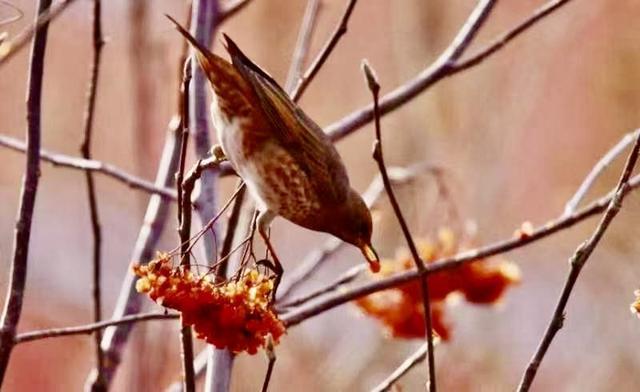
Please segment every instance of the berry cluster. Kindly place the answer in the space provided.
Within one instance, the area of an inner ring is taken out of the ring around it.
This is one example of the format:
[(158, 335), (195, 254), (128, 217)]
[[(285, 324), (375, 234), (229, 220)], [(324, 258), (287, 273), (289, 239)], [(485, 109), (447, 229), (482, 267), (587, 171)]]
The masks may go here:
[[(480, 260), (470, 263), (466, 263), (456, 268), (435, 273), (428, 277), (433, 328), (442, 340), (450, 339), (450, 328), (444, 320), (445, 300), (454, 293), (461, 294), (468, 302), (476, 304), (492, 304), (499, 301), (507, 287), (520, 281), (520, 275), (517, 266), (507, 261), (497, 261)], [(403, 338), (421, 338), (425, 335), (423, 303), (419, 281), (413, 281), (388, 290), (375, 293), (356, 301), (357, 306), (366, 313), (380, 320), (388, 329), (391, 336)], [(419, 253), (425, 264), (454, 254), (467, 247), (459, 244), (455, 234), (450, 229), (442, 229), (436, 242), (422, 240), (417, 243)], [(397, 273), (415, 268), (414, 260), (406, 250), (401, 250), (393, 260), (383, 260), (381, 272), (371, 278), (376, 279), (383, 279)]]
[(181, 311), (183, 324), (193, 326), (198, 338), (203, 339), (218, 348), (224, 348), (236, 353), (244, 352), (255, 354), (259, 347), (265, 347), (269, 334), (276, 345), (285, 331), (284, 325), (277, 317), (270, 304), (270, 298), (273, 287), (273, 280), (255, 270), (248, 270), (239, 279), (221, 283), (215, 283), (211, 275), (199, 276), (181, 267), (172, 268), (170, 255), (161, 254), (147, 265), (134, 266), (134, 273), (140, 277), (136, 284), (137, 292), (148, 294), (150, 298), (162, 306)]

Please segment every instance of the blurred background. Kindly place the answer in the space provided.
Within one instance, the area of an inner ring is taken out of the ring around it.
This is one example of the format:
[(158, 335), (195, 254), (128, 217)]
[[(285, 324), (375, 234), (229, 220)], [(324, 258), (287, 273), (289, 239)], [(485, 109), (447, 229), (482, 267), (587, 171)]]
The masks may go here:
[[(479, 66), (444, 81), (382, 120), (387, 163), (405, 165), (424, 161), (446, 168), (453, 198), (463, 219), (476, 221), (481, 244), (509, 237), (526, 220), (537, 226), (556, 216), (596, 161), (626, 133), (640, 126), (640, 30), (636, 29), (640, 3), (632, 0), (606, 1), (573, 1)], [(93, 156), (148, 179), (153, 179), (168, 123), (175, 108), (181, 40), (162, 14), (167, 13), (184, 22), (189, 8), (184, 1), (169, 0), (103, 1), (105, 44), (98, 92)], [(535, 381), (533, 390), (578, 391), (635, 391), (640, 385), (640, 321), (628, 312), (634, 290), (640, 287), (639, 242), (640, 196), (633, 192), (582, 274), (569, 303), (567, 321), (551, 347)], [(506, 256), (522, 268), (522, 282), (495, 308), (459, 304), (447, 308), (447, 318), (453, 327), (451, 341), (436, 348), (439, 387), (443, 391), (513, 391), (549, 320), (568, 269), (567, 258), (592, 231), (597, 220), (592, 219)], [(366, 57), (378, 72), (383, 93), (401, 85), (430, 64), (448, 44), (475, 5), (473, 1), (368, 0), (358, 2), (347, 33), (300, 103), (320, 125), (327, 125), (371, 101), (358, 66)], [(43, 163), (33, 226), (27, 291), (20, 331), (90, 322), (91, 233), (84, 175)], [(345, 305), (290, 330), (277, 349), (278, 359), (271, 390), (342, 391), (368, 390), (386, 377), (421, 341), (388, 339), (377, 321), (365, 317), (352, 305)], [(91, 47), (90, 1), (82, 0), (70, 7), (50, 28), (46, 59), (43, 107), (43, 148), (78, 157)], [(81, 389), (94, 360), (91, 337), (81, 336), (29, 342), (16, 348), (5, 383), (6, 391), (61, 391)], [(306, 1), (257, 0), (222, 26), (254, 61), (284, 83)], [(96, 175), (103, 239), (105, 316), (110, 318), (149, 196), (103, 176)], [(137, 326), (113, 390), (156, 391), (180, 378), (178, 323), (158, 321)], [(0, 297), (5, 295), (24, 156), (0, 147)], [(27, 49), (0, 69), (0, 133), (24, 139)], [(415, 234), (426, 238), (446, 223), (432, 208), (435, 184), (427, 177), (400, 193)], [(356, 188), (362, 192), (378, 171), (370, 155), (374, 129), (370, 124), (337, 144)], [(288, 271), (327, 236), (304, 230), (280, 219), (274, 225), (275, 244)], [(471, 51), (531, 13), (542, 1), (500, 1)], [(234, 391), (258, 390), (266, 367), (265, 357), (241, 355), (236, 362), (232, 384)], [(382, 255), (391, 256), (404, 244), (395, 220), (383, 203), (376, 222), (374, 242)], [(345, 0), (323, 0), (311, 48), (313, 58), (337, 23), (345, 5)], [(300, 291), (316, 287), (362, 260), (356, 250), (345, 248)], [(0, 28), (13, 35), (32, 23), (34, 1), (12, 0), (26, 15), (22, 20)], [(594, 187), (590, 198), (606, 193), (618, 178), (621, 158)], [(400, 381), (406, 391), (422, 390), (427, 369), (421, 365)], [(160, 248), (171, 249), (178, 245), (174, 222), (170, 221)], [(235, 179), (222, 180), (222, 199), (232, 190)], [(1, 19), (13, 12), (0, 3)], [(218, 36), (213, 49), (223, 54)]]

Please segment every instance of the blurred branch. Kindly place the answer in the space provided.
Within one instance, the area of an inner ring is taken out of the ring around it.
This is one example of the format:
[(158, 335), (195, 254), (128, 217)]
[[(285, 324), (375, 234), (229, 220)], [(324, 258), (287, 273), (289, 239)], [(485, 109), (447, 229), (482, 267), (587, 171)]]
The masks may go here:
[[(189, 109), (194, 131), (194, 145), (197, 157), (202, 160), (208, 155), (212, 145), (210, 140), (209, 123), (210, 112), (207, 103), (208, 80), (196, 62), (192, 61), (192, 72), (193, 78), (189, 93), (189, 99), (192, 105)], [(223, 15), (229, 16), (233, 14), (233, 8), (224, 9), (218, 0), (193, 0), (190, 27), (190, 32), (195, 39), (206, 47), (210, 47), (214, 35)], [(205, 173), (200, 180), (200, 194), (197, 199), (199, 220), (203, 226), (208, 222), (213, 221), (217, 203), (217, 173), (209, 171)], [(224, 361), (226, 356), (230, 354), (222, 350), (213, 350), (208, 363), (217, 370), (216, 378), (228, 380), (214, 385), (229, 385), (232, 368), (232, 362), (228, 362), (229, 367), (215, 366), (215, 362)], [(215, 225), (211, 231), (211, 235), (204, 235), (204, 247), (207, 255), (215, 255), (218, 251), (214, 239), (219, 225)], [(245, 6), (248, 2), (237, 3), (237, 7)]]
[[(169, 200), (176, 200), (176, 191), (165, 186), (159, 186), (151, 182), (135, 176), (113, 165), (96, 160), (79, 158), (56, 153), (41, 149), (40, 152), (40, 159), (57, 166), (74, 169), (100, 173), (112, 178), (125, 184), (134, 189), (142, 190)], [(6, 136), (0, 134), (0, 145), (18, 152), (27, 152), (27, 146), (20, 140)], [(174, 126), (170, 124), (170, 128)]]
[(419, 363), (425, 360), (428, 349), (428, 343), (424, 343), (412, 354), (382, 382), (371, 390), (371, 392), (385, 392), (391, 389), (393, 385), (411, 369)]
[(72, 4), (75, 0), (64, 0), (53, 7), (47, 7), (45, 11), (37, 15), (35, 23), (19, 33), (12, 39), (0, 44), (0, 66), (4, 65), (14, 55), (21, 49), (28, 44), (37, 32), (41, 30), (45, 30), (50, 22), (57, 18), (68, 6)]
[[(0, 26), (6, 25), (14, 22), (19, 20), (24, 16), (24, 12), (19, 8), (10, 2), (9, 1), (1, 0), (0, 4), (3, 4), (8, 7), (15, 11), (16, 14), (13, 16), (0, 21)], [(0, 44), (2, 44), (2, 40), (0, 38)], [(0, 37), (2, 37), (1, 33)]]
[(321, 4), (320, 0), (308, 0), (297, 39), (289, 70), (285, 84), (285, 91), (292, 91), (301, 76), (304, 65), (309, 52), (310, 41), (316, 26), (318, 12)]
[[(561, 216), (534, 230), (528, 234), (513, 238), (503, 240), (481, 247), (460, 253), (454, 256), (439, 260), (427, 265), (423, 273), (413, 270), (396, 274), (388, 278), (376, 281), (364, 283), (345, 291), (335, 293), (319, 300), (286, 313), (281, 318), (286, 326), (290, 327), (333, 308), (364, 296), (404, 284), (420, 278), (422, 274), (427, 275), (441, 271), (453, 269), (470, 262), (500, 254), (525, 246), (563, 230), (571, 227), (580, 222), (605, 210), (615, 195), (611, 193), (568, 216)], [(636, 175), (629, 182), (627, 186), (623, 188), (623, 192), (629, 192), (640, 187), (640, 175)]]
[(572, 291), (582, 269), (602, 238), (605, 232), (622, 207), (622, 203), (629, 187), (628, 181), (636, 164), (640, 147), (640, 132), (635, 136), (635, 143), (629, 155), (612, 197), (597, 227), (589, 239), (578, 246), (575, 252), (569, 260), (570, 269), (552, 317), (535, 353), (523, 375), (517, 391), (524, 392), (529, 390), (537, 373), (539, 367), (550, 345), (558, 331), (562, 328), (565, 318), (565, 310)]
[(249, 4), (252, 0), (228, 0), (219, 5), (219, 9), (217, 23), (219, 24), (229, 18), (233, 16), (240, 11)]
[(296, 86), (290, 94), (291, 98), (294, 102), (297, 102), (316, 75), (322, 67), (337, 44), (342, 36), (347, 33), (347, 26), (349, 19), (358, 0), (349, 0), (346, 8), (338, 25), (323, 48), (315, 59), (312, 64), (297, 82)]
[[(102, 34), (101, 13), (101, 0), (93, 0), (92, 19), (92, 39), (93, 53), (87, 97), (87, 102), (84, 115), (83, 140), (80, 148), (83, 158), (91, 160), (91, 143), (97, 91), (99, 77), (101, 53), (104, 42)], [(98, 322), (102, 319), (101, 278), (101, 256), (102, 236), (95, 185), (92, 171), (85, 171), (86, 182), (93, 239), (93, 271), (92, 276), (93, 316), (94, 322)], [(98, 369), (97, 380), (98, 389), (103, 390), (100, 371), (103, 367), (103, 355), (100, 345), (102, 337), (101, 329), (97, 329), (94, 336), (96, 353), (96, 369)]]
[(601, 158), (591, 170), (574, 195), (565, 205), (564, 215), (569, 215), (573, 213), (591, 188), (597, 179), (612, 162), (614, 160), (640, 135), (640, 129), (638, 129), (625, 135), (620, 141)]
[[(40, 161), (39, 157), (41, 138), (41, 107), (43, 84), (44, 61), (47, 42), (48, 23), (44, 23), (34, 37), (29, 62), (29, 73), (27, 89), (27, 128), (26, 132), (27, 146), (26, 166), (21, 188), (19, 210), (15, 227), (11, 268), (4, 308), (2, 312), (0, 332), (0, 387), (1, 387), (15, 342), (16, 331), (21, 315), (26, 283), (28, 263), (28, 257), (31, 229), (40, 172)], [(51, 4), (51, 0), (37, 0), (38, 16), (47, 12)]]
[(131, 324), (144, 321), (176, 319), (180, 317), (179, 314), (155, 313), (143, 313), (125, 316), (119, 319), (109, 320), (77, 326), (56, 328), (34, 331), (18, 334), (15, 339), (16, 344), (51, 338), (84, 334), (91, 334), (111, 326), (127, 324)]
[[(150, 198), (144, 218), (142, 228), (141, 226), (131, 258), (131, 263), (139, 263), (144, 264), (152, 259), (161, 235), (167, 222), (170, 205), (169, 199), (155, 195)], [(101, 345), (106, 359), (103, 376), (105, 384), (108, 388), (120, 363), (130, 333), (133, 325), (127, 324), (122, 324), (105, 329)], [(179, 136), (180, 121), (171, 121), (167, 134), (157, 173), (155, 186), (165, 188), (174, 184), (174, 174), (177, 166), (179, 150), (177, 140)], [(139, 313), (142, 306), (142, 297), (135, 290), (135, 276), (127, 268), (112, 318), (119, 319), (129, 315)], [(95, 381), (96, 371), (94, 370), (87, 380), (87, 384), (92, 385)]]
[[(517, 25), (465, 60), (460, 59), (480, 28), (484, 23), (496, 2), (495, 0), (481, 0), (449, 46), (438, 58), (435, 62), (412, 79), (382, 97), (380, 104), (381, 115), (388, 114), (417, 96), (441, 80), (477, 65), (505, 46), (509, 42), (570, 1), (571, 0), (554, 0), (539, 8)], [(357, 110), (325, 128), (332, 140), (337, 140), (348, 135), (373, 120), (373, 104)]]
[[(410, 231), (394, 193), (386, 168), (382, 146), (379, 105), (379, 98), (380, 86), (377, 78), (367, 62), (363, 61), (362, 66), (366, 81), (373, 98), (375, 126), (375, 140), (374, 145), (373, 158), (377, 163), (385, 190), (402, 231), (410, 251), (415, 265), (420, 274), (424, 276), (425, 264), (419, 254)], [(433, 329), (428, 286), (428, 279), (420, 279), (420, 285), (423, 305), (428, 358), (428, 372), (429, 378), (427, 383), (429, 392), (436, 392), (436, 380), (433, 338)]]

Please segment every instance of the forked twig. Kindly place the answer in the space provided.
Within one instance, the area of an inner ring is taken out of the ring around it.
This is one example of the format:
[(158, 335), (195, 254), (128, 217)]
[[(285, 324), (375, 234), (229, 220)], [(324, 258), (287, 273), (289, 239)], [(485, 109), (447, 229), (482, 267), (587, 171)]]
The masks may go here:
[(347, 27), (349, 19), (358, 0), (349, 0), (344, 12), (338, 25), (323, 48), (315, 59), (312, 64), (302, 76), (291, 93), (291, 98), (294, 102), (298, 101), (316, 75), (322, 67), (341, 38), (347, 31)]
[(53, 7), (47, 7), (45, 12), (39, 13), (34, 24), (28, 27), (15, 36), (13, 39), (0, 44), (0, 66), (4, 65), (14, 55), (21, 49), (28, 44), (31, 40), (39, 31), (47, 28), (50, 22), (60, 16), (65, 9), (76, 0), (64, 0)]
[(531, 387), (540, 365), (557, 332), (563, 327), (566, 306), (576, 282), (582, 269), (602, 238), (605, 232), (621, 208), (623, 200), (629, 187), (628, 181), (636, 164), (640, 148), (640, 133), (636, 137), (634, 146), (628, 157), (622, 173), (611, 199), (598, 225), (588, 240), (579, 245), (575, 252), (569, 260), (570, 269), (552, 317), (536, 351), (526, 369), (518, 388), (518, 392), (526, 392)]
[(628, 133), (612, 148), (601, 158), (591, 170), (587, 176), (583, 181), (576, 192), (569, 201), (565, 204), (564, 215), (569, 215), (574, 213), (580, 203), (592, 187), (596, 180), (606, 169), (627, 147), (633, 143), (640, 133), (640, 129), (635, 130), (635, 131)]
[[(554, 0), (539, 8), (517, 25), (465, 60), (460, 60), (479, 28), (483, 25), (496, 2), (495, 0), (481, 0), (449, 46), (438, 58), (434, 63), (407, 82), (382, 97), (380, 101), (380, 112), (382, 116), (393, 111), (417, 96), (440, 81), (477, 65), (488, 58), (514, 39), (569, 2), (571, 0)], [(325, 128), (325, 132), (329, 135), (332, 140), (337, 140), (350, 134), (373, 120), (373, 105), (369, 105), (353, 112)]]

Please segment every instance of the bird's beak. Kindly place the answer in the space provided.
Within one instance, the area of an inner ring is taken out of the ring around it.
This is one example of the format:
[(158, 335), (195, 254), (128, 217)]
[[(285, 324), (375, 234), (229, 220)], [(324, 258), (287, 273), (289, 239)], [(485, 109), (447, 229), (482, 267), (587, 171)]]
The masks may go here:
[(367, 261), (372, 272), (376, 273), (380, 271), (380, 261), (378, 256), (371, 244), (366, 244), (360, 247), (360, 248)]

